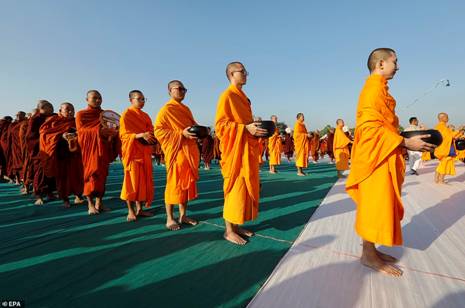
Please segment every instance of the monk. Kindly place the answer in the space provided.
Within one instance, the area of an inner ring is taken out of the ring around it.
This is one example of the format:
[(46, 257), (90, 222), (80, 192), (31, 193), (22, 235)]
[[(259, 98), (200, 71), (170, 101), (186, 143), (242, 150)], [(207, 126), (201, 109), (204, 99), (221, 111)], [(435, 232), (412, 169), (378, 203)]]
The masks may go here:
[(65, 209), (70, 207), (69, 195), (74, 194), (75, 197), (74, 204), (81, 204), (85, 201), (82, 199), (83, 183), (83, 168), (81, 154), (77, 144), (77, 140), (74, 141), (76, 146), (70, 149), (67, 139), (71, 134), (75, 134), (76, 130), (76, 125), (74, 115), (74, 107), (69, 101), (61, 104), (58, 114), (48, 117), (40, 128), (40, 156), (45, 176), (49, 178), (55, 178), (59, 197), (63, 202)]
[(150, 206), (154, 196), (154, 185), (152, 173), (152, 150), (150, 145), (156, 141), (153, 132), (153, 127), (149, 115), (142, 110), (145, 105), (145, 98), (143, 94), (140, 90), (134, 90), (129, 93), (129, 100), (132, 105), (121, 114), (119, 134), (121, 141), (121, 158), (124, 170), (124, 178), (120, 198), (126, 202), (128, 209), (127, 222), (136, 221), (137, 217), (144, 217), (153, 216), (153, 214), (142, 209), (142, 203), (144, 203), (146, 208)]
[[(264, 162), (263, 157), (265, 153), (266, 144), (265, 146), (266, 139), (264, 138), (258, 138), (258, 142), (259, 158), (259, 163), (260, 167), (262, 166)], [(254, 122), (261, 122), (263, 118), (259, 117), (254, 117)]]
[(435, 182), (439, 184), (445, 184), (445, 179), (444, 179), (446, 175), (455, 175), (455, 157), (457, 156), (457, 152), (455, 148), (455, 139), (462, 135), (461, 131), (464, 127), (460, 127), (458, 131), (453, 131), (448, 125), (449, 118), (447, 113), (438, 113), (438, 123), (435, 128), (437, 130), (441, 133), (443, 139), (442, 144), (435, 149), (434, 154), (439, 160), (440, 162), (436, 169), (435, 174)]
[[(168, 91), (171, 98), (162, 108), (158, 114), (154, 126), (156, 139), (160, 141), (165, 157), (166, 171), (167, 173), (165, 193), (165, 205), (167, 217), (166, 224), (167, 229), (173, 231), (179, 230), (182, 224), (197, 225), (198, 221), (187, 216), (187, 205), (190, 200), (196, 199), (198, 195), (196, 182), (199, 180), (198, 169), (200, 159), (200, 155), (195, 134), (189, 132), (189, 128), (197, 124), (189, 108), (181, 102), (185, 99), (187, 90), (181, 81), (177, 80), (173, 80), (168, 83)], [(174, 217), (173, 212), (173, 205), (179, 204), (179, 217), (177, 221)]]
[(333, 150), (334, 144), (335, 128), (333, 128), (331, 127), (328, 132), (327, 137), (327, 153), (330, 159), (330, 163), (333, 164), (335, 160), (335, 158)]
[(294, 154), (294, 142), (291, 129), (288, 126), (285, 130), (284, 142), (283, 147), (283, 151), (288, 161), (289, 164)]
[(350, 157), (349, 148), (349, 144), (353, 142), (345, 134), (342, 129), (345, 125), (343, 119), (338, 119), (336, 122), (336, 126), (333, 145), (333, 152), (335, 157), (337, 174), (338, 178), (344, 178), (343, 171), (350, 169), (349, 168), (349, 161)]
[(310, 147), (309, 145), (310, 150), (310, 154), (313, 160), (313, 163), (317, 163), (319, 159), (319, 155), (320, 141), (320, 134), (318, 130), (317, 130), (313, 132), (309, 141), (310, 143)]
[(215, 133), (213, 137), (214, 143), (214, 147), (213, 156), (217, 163), (219, 164), (220, 160), (221, 160), (220, 143), (220, 142)]
[(21, 179), (20, 173), (24, 162), (22, 145), (19, 132), (22, 125), (26, 121), (26, 113), (23, 111), (19, 111), (16, 115), (15, 121), (9, 126), (8, 131), (8, 136), (9, 150), (7, 159), (9, 163), (7, 168), (7, 172), (8, 176), (16, 185), (20, 185)]
[(254, 233), (241, 227), (246, 221), (257, 219), (258, 213), (260, 180), (259, 175), (259, 157), (258, 138), (266, 136), (267, 131), (261, 128), (253, 120), (251, 105), (250, 101), (242, 89), (247, 81), (248, 73), (243, 64), (239, 62), (232, 62), (226, 66), (226, 75), (230, 83), (229, 87), (222, 93), (218, 101), (215, 124), (215, 130), (220, 142), (221, 158), (221, 169), (224, 180), (223, 186), (224, 194), (224, 200), (223, 217), (225, 221), (225, 227), (224, 239), (238, 245), (245, 245), (247, 242), (246, 238), (251, 237)]
[[(270, 173), (275, 174), (277, 173), (276, 166), (281, 164), (282, 141), (279, 131), (278, 127), (276, 125), (276, 128), (274, 134), (268, 139), (268, 143), (269, 161)], [(272, 115), (271, 120), (277, 125), (278, 119), (276, 115)]]
[(36, 198), (35, 205), (44, 205), (44, 198), (46, 195), (49, 201), (56, 199), (53, 193), (56, 187), (55, 178), (46, 175), (43, 162), (41, 161), (40, 146), (40, 128), (48, 118), (52, 116), (54, 108), (52, 104), (45, 100), (40, 100), (37, 106), (38, 112), (31, 118), (26, 135), (28, 152), (31, 160), (31, 175), (33, 175), (33, 190)]
[(13, 118), (10, 116), (6, 116), (1, 120), (0, 131), (0, 165), (1, 179), (9, 180), (8, 175), (7, 168), (8, 170), (8, 160), (10, 145), (8, 141), (8, 129), (12, 122), (13, 122)]
[(202, 144), (201, 151), (202, 159), (204, 162), (204, 169), (206, 170), (210, 170), (211, 162), (213, 158), (214, 152), (214, 141), (212, 136), (211, 135), (211, 130), (209, 126), (208, 130), (208, 134), (207, 137), (202, 140)]
[(39, 113), (39, 111), (36, 107), (32, 112), (27, 115), (28, 118), (23, 128), (20, 132), (21, 137), (20, 138), (23, 145), (24, 159), (24, 163), (21, 172), (23, 180), (23, 187), (20, 194), (26, 195), (30, 193), (31, 189), (34, 179), (34, 173), (32, 159), (28, 147), (27, 133), (32, 123), (32, 119), (33, 119), (35, 115)]
[(346, 182), (346, 190), (356, 204), (356, 217), (355, 228), (357, 233), (363, 240), (363, 249), (361, 259), (362, 264), (375, 270), (393, 276), (402, 276), (402, 270), (390, 263), (397, 262), (395, 258), (381, 252), (375, 248), (375, 244), (390, 246), (402, 244), (402, 233), (400, 223), (403, 216), (403, 209), (401, 197), (401, 186), (403, 182), (405, 173), (405, 162), (401, 153), (402, 147), (412, 150), (428, 151), (434, 148), (433, 144), (429, 144), (420, 139), (430, 136), (425, 134), (407, 139), (402, 138), (399, 133), (399, 120), (395, 113), (396, 100), (389, 94), (387, 82), (393, 78), (398, 69), (396, 52), (387, 48), (380, 48), (372, 51), (368, 59), (368, 66), (370, 74), (361, 92), (357, 108), (355, 136), (352, 151), (352, 159), (351, 171)]
[(113, 128), (107, 128), (102, 126), (100, 116), (103, 110), (101, 109), (102, 97), (100, 93), (96, 90), (91, 90), (87, 92), (86, 100), (88, 105), (86, 109), (77, 112), (76, 117), (76, 125), (79, 145), (81, 150), (82, 160), (84, 168), (84, 180), (83, 195), (86, 196), (88, 204), (88, 215), (94, 215), (108, 210), (102, 202), (105, 191), (105, 185), (110, 163), (117, 157), (120, 150), (120, 144), (117, 130)]
[(309, 135), (307, 131), (306, 127), (304, 123), (304, 113), (298, 113), (296, 117), (297, 119), (296, 124), (295, 122), (293, 137), (294, 141), (295, 153), (296, 159), (295, 157), (295, 162), (297, 169), (297, 176), (305, 176), (306, 174), (302, 169), (308, 167), (309, 146)]

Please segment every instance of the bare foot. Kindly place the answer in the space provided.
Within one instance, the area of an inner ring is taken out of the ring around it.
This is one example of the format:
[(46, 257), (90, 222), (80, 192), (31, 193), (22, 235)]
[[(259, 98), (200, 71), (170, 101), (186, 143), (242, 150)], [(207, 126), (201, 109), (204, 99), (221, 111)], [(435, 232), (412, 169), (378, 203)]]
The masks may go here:
[(146, 211), (142, 210), (141, 210), (137, 212), (136, 215), (138, 217), (151, 217), (155, 215), (151, 212)]
[(137, 219), (135, 214), (133, 213), (129, 213), (127, 216), (127, 221), (129, 222), (133, 222), (137, 220), (135, 219)]
[(367, 255), (362, 255), (360, 261), (362, 265), (372, 268), (374, 270), (391, 276), (398, 277), (402, 276), (403, 272), (402, 270), (393, 265), (389, 264), (384, 261), (376, 254), (373, 254), (368, 257)]
[(95, 215), (99, 214), (99, 212), (93, 205), (89, 205), (88, 212), (89, 215)]
[(225, 232), (224, 234), (224, 238), (228, 241), (234, 244), (242, 246), (246, 244), (248, 242), (236, 233), (232, 232)]
[(189, 217), (184, 217), (178, 221), (180, 222), (178, 223), (183, 224), (188, 224), (194, 226), (198, 224), (198, 221)]
[(34, 204), (35, 205), (43, 205), (44, 203), (43, 199), (41, 198), (37, 198)]
[(390, 255), (384, 253), (378, 250), (376, 250), (376, 252), (379, 258), (386, 262), (391, 263), (397, 263), (399, 260), (396, 258)]
[(269, 173), (272, 174), (277, 174), (277, 172), (275, 171), (271, 171), (270, 169)]
[(175, 231), (180, 230), (181, 227), (180, 226), (175, 220), (170, 220), (172, 219), (168, 220), (167, 220), (166, 224), (166, 228), (171, 231)]
[(300, 176), (306, 176), (306, 174), (302, 172), (298, 172), (297, 175)]
[(74, 202), (74, 204), (82, 204), (86, 201), (78, 196), (76, 196)]
[(22, 194), (20, 195), (25, 195), (29, 194), (28, 190), (24, 187), (23, 187), (20, 192)]
[(71, 206), (69, 201), (64, 201), (64, 204), (63, 204), (65, 208), (70, 208)]
[(243, 228), (238, 226), (237, 228), (237, 232), (240, 236), (241, 235), (248, 237), (252, 237), (256, 234), (254, 232)]

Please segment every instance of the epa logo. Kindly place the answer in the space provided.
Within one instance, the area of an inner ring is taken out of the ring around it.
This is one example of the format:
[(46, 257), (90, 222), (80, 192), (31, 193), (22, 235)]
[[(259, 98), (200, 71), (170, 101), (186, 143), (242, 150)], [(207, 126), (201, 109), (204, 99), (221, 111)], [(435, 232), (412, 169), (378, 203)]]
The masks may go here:
[(4, 307), (25, 307), (24, 303), (23, 301), (11, 300), (5, 300), (1, 302), (1, 306)]

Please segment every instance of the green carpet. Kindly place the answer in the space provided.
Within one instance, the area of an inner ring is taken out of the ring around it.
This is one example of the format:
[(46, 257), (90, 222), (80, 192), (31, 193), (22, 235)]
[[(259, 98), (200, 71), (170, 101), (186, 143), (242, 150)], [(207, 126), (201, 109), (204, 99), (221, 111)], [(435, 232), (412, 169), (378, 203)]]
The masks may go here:
[(311, 165), (309, 169), (311, 175), (306, 177), (296, 177), (294, 166), (286, 163), (279, 167), (280, 174), (271, 175), (263, 168), (261, 175), (263, 187), (261, 197), (259, 218), (246, 226), (259, 234), (243, 247), (235, 246), (222, 239), (222, 179), (217, 164), (209, 171), (201, 170), (198, 184), (199, 198), (191, 203), (189, 209), (191, 216), (201, 221), (200, 225), (173, 232), (167, 231), (164, 226), (165, 214), (162, 208), (165, 179), (164, 167), (154, 167), (155, 191), (156, 197), (153, 205), (154, 217), (141, 219), (134, 223), (125, 222), (127, 212), (119, 197), (122, 180), (122, 166), (114, 162), (108, 179), (105, 203), (113, 211), (96, 216), (87, 216), (86, 206), (74, 206), (70, 209), (64, 209), (59, 201), (50, 202), (41, 207), (33, 206), (31, 197), (20, 196), (18, 187), (10, 184), (0, 184), (0, 299), (23, 299), (28, 307), (243, 307), (248, 303), (295, 240), (310, 217), (336, 180), (334, 165), (323, 164)]

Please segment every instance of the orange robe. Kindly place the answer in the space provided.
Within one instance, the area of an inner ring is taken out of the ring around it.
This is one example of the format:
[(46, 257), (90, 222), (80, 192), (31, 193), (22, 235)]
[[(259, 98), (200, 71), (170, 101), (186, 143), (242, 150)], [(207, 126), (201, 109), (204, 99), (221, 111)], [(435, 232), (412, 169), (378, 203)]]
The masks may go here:
[(57, 115), (53, 115), (46, 120), (40, 127), (40, 158), (44, 169), (44, 173), (46, 177), (52, 178), (56, 179), (57, 190), (61, 199), (66, 199), (69, 195), (73, 194), (80, 197), (83, 190), (83, 167), (80, 149), (74, 152), (69, 151), (68, 142), (61, 136), (65, 133), (75, 131), (76, 126), (74, 118), (67, 118)]
[(89, 106), (85, 109), (76, 113), (76, 124), (79, 144), (81, 149), (82, 159), (84, 167), (84, 185), (83, 194), (86, 196), (95, 196), (100, 197), (104, 196), (106, 179), (108, 175), (109, 164), (115, 159), (120, 151), (120, 145), (118, 135), (110, 139), (102, 136), (100, 130), (101, 128), (100, 115), (103, 110), (100, 108), (94, 108)]
[(271, 165), (280, 165), (281, 163), (282, 142), (281, 136), (280, 136), (278, 127), (275, 131), (275, 132), (268, 140), (269, 161), (270, 166)]
[(121, 159), (124, 171), (124, 178), (120, 198), (127, 201), (135, 201), (146, 202), (146, 206), (150, 206), (154, 196), (154, 187), (152, 171), (152, 147), (148, 144), (144, 144), (136, 138), (137, 133), (152, 132), (153, 128), (149, 115), (140, 109), (131, 106), (122, 113), (120, 120), (120, 125), (119, 134), (121, 142)]
[(460, 132), (455, 132), (451, 129), (443, 122), (439, 122), (435, 128), (437, 130), (441, 133), (443, 140), (441, 144), (434, 150), (434, 154), (440, 162), (436, 169), (436, 172), (442, 175), (455, 175), (455, 156), (453, 157), (449, 156), (452, 146), (456, 153), (454, 138), (460, 137)]
[(348, 145), (349, 145), (351, 141), (341, 129), (343, 128), (337, 127), (335, 131), (334, 139), (333, 144), (333, 152), (335, 156), (336, 164), (336, 169), (340, 171), (347, 170), (349, 169), (349, 162), (350, 154)]
[(165, 204), (186, 204), (187, 201), (197, 198), (197, 187), (196, 183), (199, 178), (198, 171), (200, 156), (198, 145), (196, 140), (186, 138), (181, 134), (185, 128), (196, 124), (190, 109), (182, 103), (171, 99), (162, 108), (158, 114), (154, 126), (156, 138), (160, 143), (165, 156), (166, 169), (167, 173), (165, 193)]
[(367, 80), (360, 95), (357, 110), (355, 136), (352, 148), (351, 163), (351, 172), (347, 179), (346, 190), (356, 204), (356, 217), (355, 228), (360, 237), (370, 242), (389, 246), (402, 244), (402, 238), (400, 222), (404, 212), (401, 197), (401, 188), (405, 174), (405, 163), (400, 145), (404, 139), (399, 135), (399, 121), (395, 113), (395, 101), (388, 91), (387, 80), (379, 75), (371, 75)]
[(259, 157), (259, 164), (262, 165), (264, 161), (263, 158), (263, 157), (265, 150), (265, 139), (261, 138), (258, 139)]
[(258, 215), (259, 199), (259, 155), (258, 138), (254, 137), (247, 130), (245, 126), (253, 122), (253, 118), (250, 101), (242, 90), (231, 84), (221, 95), (218, 101), (215, 125), (216, 136), (220, 139), (221, 163), (221, 169), (224, 180), (223, 188), (224, 192), (224, 200), (223, 218), (227, 221), (234, 224), (242, 224), (247, 221), (256, 219)]
[(293, 138), (294, 138), (295, 158), (295, 162), (297, 167), (301, 167), (305, 168), (308, 166), (309, 146), (309, 139), (307, 130), (303, 122), (297, 121), (294, 127)]
[(423, 152), (421, 158), (422, 161), (427, 161), (431, 160), (431, 153), (429, 152)]

